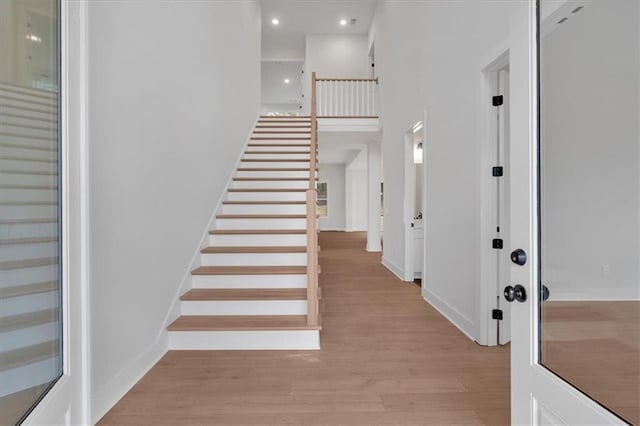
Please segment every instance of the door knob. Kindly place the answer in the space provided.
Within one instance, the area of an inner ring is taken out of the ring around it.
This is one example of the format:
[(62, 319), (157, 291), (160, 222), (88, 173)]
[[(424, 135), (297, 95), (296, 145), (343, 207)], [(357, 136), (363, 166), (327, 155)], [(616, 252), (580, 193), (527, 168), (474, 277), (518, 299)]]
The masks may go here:
[(546, 285), (542, 285), (541, 292), (540, 297), (541, 295), (541, 299), (543, 302), (548, 300), (550, 295), (550, 292), (547, 286)]
[(527, 297), (526, 293), (526, 289), (521, 285), (514, 286), (509, 286), (505, 287), (503, 295), (508, 302), (512, 302), (515, 300), (522, 303), (526, 301)]
[(510, 257), (512, 262), (518, 265), (522, 266), (526, 264), (527, 260), (527, 255), (525, 251), (521, 249), (516, 249), (511, 253)]

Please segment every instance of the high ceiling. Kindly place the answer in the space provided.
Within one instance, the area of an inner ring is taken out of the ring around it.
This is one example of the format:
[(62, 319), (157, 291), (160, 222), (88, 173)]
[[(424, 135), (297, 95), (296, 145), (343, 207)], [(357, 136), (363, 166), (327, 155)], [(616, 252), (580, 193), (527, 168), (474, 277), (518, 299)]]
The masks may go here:
[[(303, 60), (305, 55), (305, 34), (355, 34), (364, 35), (368, 34), (378, 0), (262, 0), (262, 45), (263, 59), (292, 60)], [(346, 19), (348, 23), (345, 27), (339, 24), (340, 19)], [(280, 23), (276, 26), (271, 23), (273, 18), (279, 19)], [(352, 19), (356, 19), (355, 24), (350, 23)]]

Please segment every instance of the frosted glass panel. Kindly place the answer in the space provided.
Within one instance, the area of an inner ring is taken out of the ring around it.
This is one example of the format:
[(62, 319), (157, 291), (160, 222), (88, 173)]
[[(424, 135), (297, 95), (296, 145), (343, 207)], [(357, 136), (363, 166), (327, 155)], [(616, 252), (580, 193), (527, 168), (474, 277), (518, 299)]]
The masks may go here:
[(22, 420), (62, 374), (60, 258), (59, 115), (59, 16), (57, 0), (0, 0), (0, 425), (16, 424)]

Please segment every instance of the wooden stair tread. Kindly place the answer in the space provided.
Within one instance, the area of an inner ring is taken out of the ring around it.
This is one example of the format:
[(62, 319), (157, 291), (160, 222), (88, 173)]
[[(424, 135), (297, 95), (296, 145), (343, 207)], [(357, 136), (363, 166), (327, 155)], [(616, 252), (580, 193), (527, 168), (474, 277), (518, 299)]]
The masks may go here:
[(299, 155), (303, 154), (310, 155), (309, 151), (252, 151), (248, 150), (243, 153), (248, 154), (255, 155), (259, 154), (272, 155), (280, 154), (287, 155)]
[(306, 246), (215, 246), (213, 247), (207, 247), (201, 250), (201, 253), (206, 254), (231, 253), (237, 254), (238, 253), (258, 253), (262, 254), (277, 253), (306, 253)]
[(251, 143), (246, 146), (253, 148), (258, 147), (266, 147), (270, 148), (275, 147), (310, 147), (310, 143), (290, 144), (251, 144)]
[(306, 215), (302, 214), (241, 214), (221, 214), (216, 216), (216, 218), (221, 219), (302, 219), (306, 218)]
[(223, 201), (223, 204), (228, 205), (305, 205), (307, 201)]
[(20, 367), (57, 356), (59, 353), (59, 341), (53, 340), (5, 352), (0, 354), (0, 371), (3, 371)]
[(43, 293), (54, 291), (58, 289), (58, 281), (49, 281), (38, 283), (14, 286), (10, 287), (0, 288), (0, 299)]
[[(250, 171), (271, 172), (287, 171), (304, 172), (309, 172), (311, 168), (253, 168), (241, 167), (236, 170), (239, 171)], [(317, 167), (316, 170), (317, 172)]]
[(8, 261), (0, 262), (0, 271), (23, 269), (46, 266), (56, 265), (58, 262), (58, 257), (48, 257), (44, 258), (31, 259)]
[(288, 125), (275, 126), (261, 125), (259, 124), (255, 126), (255, 128), (262, 129), (278, 129), (282, 128), (291, 129), (310, 129), (310, 123), (311, 122), (307, 123), (303, 121), (299, 122), (305, 125), (300, 126), (292, 125), (286, 124)]
[(251, 137), (250, 140), (278, 140), (297, 141), (301, 141), (310, 140), (310, 137), (294, 137), (296, 138), (290, 137), (276, 137), (270, 136), (272, 137), (266, 136), (262, 136), (260, 137)]
[(308, 162), (311, 160), (307, 159), (273, 159), (269, 158), (263, 159), (258, 159), (252, 158), (250, 159), (244, 158), (240, 160), (242, 161), (240, 162)]
[(7, 245), (17, 245), (36, 244), (49, 243), (58, 241), (56, 237), (43, 237), (39, 238), (35, 237), (33, 238), (26, 238), (4, 239), (0, 240), (0, 246)]
[(282, 230), (274, 229), (249, 229), (251, 230), (243, 229), (230, 230), (226, 229), (210, 230), (209, 233), (212, 235), (306, 235), (306, 229), (280, 229)]
[(307, 128), (302, 128), (301, 126), (300, 130), (254, 130), (253, 134), (307, 134), (311, 133), (309, 129)]
[(283, 188), (229, 188), (227, 192), (305, 192), (309, 189), (305, 188), (297, 188), (293, 189)]
[[(309, 181), (309, 178), (286, 178), (266, 177), (262, 178), (258, 177), (251, 177), (247, 178), (233, 178), (233, 181), (242, 181), (247, 182), (254, 181), (258, 182), (269, 181), (277, 182), (286, 181)], [(318, 180), (317, 176), (315, 179)]]
[(202, 266), (192, 271), (192, 275), (301, 275), (306, 274), (306, 266)]
[(184, 301), (249, 301), (272, 300), (306, 300), (307, 292), (306, 288), (278, 288), (274, 289), (193, 289), (182, 295), (180, 299)]
[(35, 312), (0, 318), (0, 332), (5, 332), (22, 329), (48, 323), (58, 320), (58, 315), (59, 311), (57, 308), (53, 308)]
[(307, 319), (305, 315), (281, 315), (259, 316), (181, 316), (168, 327), (168, 331), (237, 331), (262, 330), (266, 331), (271, 330), (320, 330), (320, 326), (307, 326)]

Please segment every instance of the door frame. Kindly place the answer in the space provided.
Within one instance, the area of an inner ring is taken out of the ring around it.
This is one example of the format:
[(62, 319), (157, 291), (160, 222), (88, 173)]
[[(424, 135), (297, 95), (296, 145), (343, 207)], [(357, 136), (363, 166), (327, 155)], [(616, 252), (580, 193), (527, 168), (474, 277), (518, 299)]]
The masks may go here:
[(522, 284), (529, 295), (524, 303), (513, 302), (512, 307), (511, 381), (511, 424), (623, 424), (618, 418), (558, 376), (539, 364), (539, 316), (538, 305), (540, 260), (539, 255), (538, 179), (539, 173), (539, 96), (538, 50), (539, 44), (538, 21), (538, 0), (530, 0), (526, 2), (514, 2), (510, 19), (511, 37), (510, 73), (511, 77), (511, 150), (510, 154), (511, 174), (511, 250), (521, 248), (528, 254), (527, 262), (522, 266), (511, 264), (511, 285)]
[[(423, 187), (422, 207), (423, 217), (423, 243), (424, 241), (423, 254), (424, 260), (426, 260), (426, 154), (426, 125), (427, 123), (425, 111), (421, 120), (418, 121), (407, 130), (404, 135), (404, 190), (403, 221), (405, 233), (404, 238), (405, 249), (403, 279), (406, 282), (413, 282), (415, 278), (414, 245), (414, 234), (412, 225), (413, 211), (415, 200), (415, 171), (413, 139), (414, 130), (421, 124), (421, 129), (423, 138), (423, 151), (422, 155), (423, 173), (422, 179)], [(426, 262), (423, 261), (423, 266), (422, 279), (424, 280)]]
[(89, 232), (89, 184), (88, 124), (88, 1), (59, 0), (60, 16), (60, 105), (61, 161), (60, 165), (62, 227), (61, 237), (63, 250), (60, 254), (62, 263), (63, 375), (43, 397), (23, 422), (24, 425), (55, 424), (64, 425), (91, 424), (90, 342), (89, 315), (89, 251), (90, 247)]
[[(490, 243), (496, 234), (495, 227), (495, 221), (497, 202), (497, 197), (495, 177), (490, 174), (492, 167), (496, 165), (498, 130), (494, 124), (498, 121), (498, 109), (491, 104), (491, 100), (498, 90), (498, 72), (509, 65), (509, 47), (504, 43), (494, 50), (482, 64), (481, 70), (479, 115), (481, 120), (480, 127), (481, 131), (479, 175), (480, 189), (480, 274), (479, 321), (480, 327), (479, 344), (489, 346), (496, 346), (498, 342), (497, 328), (495, 320), (491, 319), (491, 312), (496, 306), (496, 299), (495, 284), (498, 278), (498, 272), (495, 260), (496, 250), (491, 247)], [(507, 250), (508, 241), (505, 241), (505, 247), (503, 251)], [(508, 194), (504, 202), (508, 204)]]

